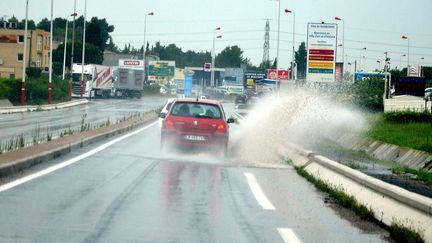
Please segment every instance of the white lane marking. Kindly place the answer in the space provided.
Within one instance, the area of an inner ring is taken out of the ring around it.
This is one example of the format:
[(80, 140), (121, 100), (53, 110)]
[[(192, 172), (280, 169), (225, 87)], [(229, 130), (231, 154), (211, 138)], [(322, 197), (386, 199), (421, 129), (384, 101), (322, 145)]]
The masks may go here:
[(297, 236), (293, 230), (289, 228), (277, 228), (278, 231), (280, 235), (285, 243), (301, 243)]
[(128, 134), (122, 136), (104, 144), (98, 147), (78, 156), (65, 161), (37, 172), (7, 183), (0, 186), (0, 192), (2, 192), (10, 189), (30, 181), (48, 174), (68, 166), (88, 157), (93, 155), (113, 145), (127, 138), (143, 131), (158, 123), (156, 122), (148, 125), (142, 128)]
[(275, 208), (273, 205), (266, 196), (262, 190), (255, 177), (252, 173), (244, 173), (250, 188), (253, 194), (258, 202), (264, 209), (269, 210), (275, 210)]

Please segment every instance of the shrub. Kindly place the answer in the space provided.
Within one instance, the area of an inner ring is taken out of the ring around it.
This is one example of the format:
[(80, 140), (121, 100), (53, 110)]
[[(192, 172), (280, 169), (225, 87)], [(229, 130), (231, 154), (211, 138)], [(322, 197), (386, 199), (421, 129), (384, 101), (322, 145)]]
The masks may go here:
[(384, 113), (384, 118), (386, 121), (402, 123), (417, 122), (432, 122), (432, 113), (431, 113), (427, 111), (421, 112), (407, 111), (403, 111), (401, 112), (392, 112)]
[(40, 78), (41, 76), (42, 70), (40, 68), (36, 67), (27, 67), (26, 70), (26, 74), (28, 78)]

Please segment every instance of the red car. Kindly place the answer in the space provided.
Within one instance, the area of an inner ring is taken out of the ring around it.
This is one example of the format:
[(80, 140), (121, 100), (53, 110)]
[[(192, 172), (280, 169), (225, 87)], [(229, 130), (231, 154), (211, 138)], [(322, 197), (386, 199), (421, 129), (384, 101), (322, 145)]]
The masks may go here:
[(221, 103), (214, 100), (185, 98), (183, 99), (177, 99), (171, 107), (168, 113), (164, 114), (160, 113), (160, 117), (164, 119), (161, 130), (161, 149), (167, 146), (182, 147), (198, 147), (214, 149), (221, 151), (226, 157), (229, 137), (229, 124), (234, 122), (233, 118), (226, 119), (226, 117)]

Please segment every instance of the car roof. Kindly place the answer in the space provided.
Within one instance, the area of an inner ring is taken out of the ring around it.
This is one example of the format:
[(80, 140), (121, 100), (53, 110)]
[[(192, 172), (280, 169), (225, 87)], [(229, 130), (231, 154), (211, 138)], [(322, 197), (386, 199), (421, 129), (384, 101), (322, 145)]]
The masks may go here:
[(176, 102), (180, 102), (195, 103), (207, 104), (216, 105), (220, 105), (220, 102), (216, 100), (206, 99), (187, 98), (180, 98), (176, 99)]

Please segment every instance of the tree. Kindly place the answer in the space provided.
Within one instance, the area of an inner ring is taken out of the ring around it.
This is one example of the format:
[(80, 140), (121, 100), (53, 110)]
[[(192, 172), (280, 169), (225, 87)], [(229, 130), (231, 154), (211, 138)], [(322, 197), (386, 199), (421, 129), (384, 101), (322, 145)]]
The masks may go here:
[[(97, 47), (89, 43), (86, 43), (85, 48), (86, 55), (85, 56), (85, 64), (102, 64), (103, 60), (103, 52)], [(64, 51), (64, 44), (60, 44), (58, 48), (53, 51), (53, 72), (57, 75), (62, 74), (62, 70)], [(72, 43), (68, 42), (67, 47), (66, 66), (70, 68), (71, 53)], [(75, 53), (82, 53), (82, 42), (75, 42)], [(82, 56), (75, 54), (74, 57), (74, 63), (82, 63)]]
[(106, 19), (98, 19), (97, 17), (93, 17), (89, 23), (87, 23), (86, 32), (86, 42), (90, 43), (102, 50), (105, 50), (106, 44), (110, 37), (110, 33), (114, 31), (114, 26), (107, 23)]
[(247, 63), (248, 59), (244, 58), (243, 55), (243, 50), (236, 45), (232, 46), (229, 46), (225, 48), (222, 52), (217, 55), (216, 58), (215, 63), (216, 61), (216, 66), (223, 67), (239, 67), (243, 63)]
[(275, 58), (273, 62), (273, 63), (270, 68), (272, 69), (276, 69), (277, 67), (277, 58)]
[(297, 64), (297, 70), (298, 78), (305, 78), (306, 76), (306, 71), (307, 53), (306, 49), (305, 42), (301, 42), (300, 47), (299, 45), (298, 51), (295, 52), (295, 61)]
[(113, 38), (111, 37), (109, 37), (109, 42), (106, 47), (106, 50), (116, 53), (119, 53), (120, 51), (118, 47), (117, 47), (113, 41)]

